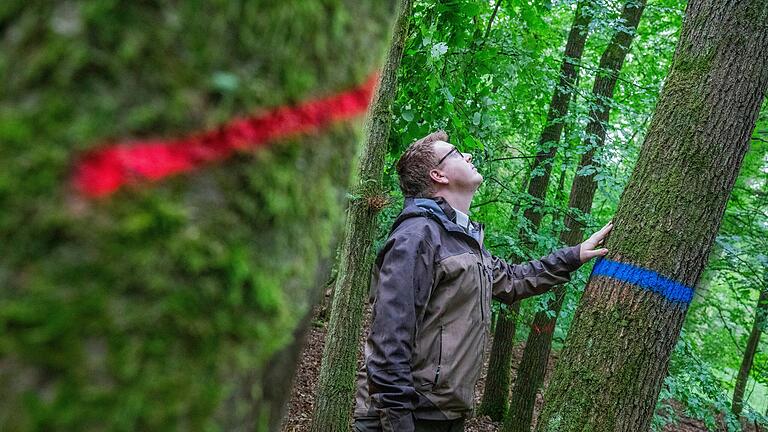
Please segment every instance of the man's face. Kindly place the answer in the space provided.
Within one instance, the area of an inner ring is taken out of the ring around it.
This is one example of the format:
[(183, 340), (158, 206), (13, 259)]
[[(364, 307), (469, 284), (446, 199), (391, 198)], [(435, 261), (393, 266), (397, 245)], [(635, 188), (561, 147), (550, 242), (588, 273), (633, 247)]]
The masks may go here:
[[(434, 181), (436, 175), (441, 177), (436, 180), (438, 183), (445, 184), (449, 189), (474, 192), (479, 186), (483, 180), (482, 176), (477, 170), (472, 163), (472, 156), (468, 153), (462, 153), (453, 145), (449, 143), (441, 141), (435, 141), (433, 145), (434, 152), (439, 162), (436, 167), (432, 170), (432, 176)], [(443, 183), (444, 179), (448, 181)]]

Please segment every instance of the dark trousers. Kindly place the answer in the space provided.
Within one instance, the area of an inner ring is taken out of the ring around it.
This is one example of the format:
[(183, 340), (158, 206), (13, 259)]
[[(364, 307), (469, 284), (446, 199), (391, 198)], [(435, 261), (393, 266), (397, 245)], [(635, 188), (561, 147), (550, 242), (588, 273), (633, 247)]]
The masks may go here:
[[(459, 419), (442, 421), (434, 420), (415, 420), (415, 432), (464, 432), (464, 418)], [(379, 420), (374, 418), (359, 418), (354, 421), (353, 432), (381, 432), (382, 430)]]

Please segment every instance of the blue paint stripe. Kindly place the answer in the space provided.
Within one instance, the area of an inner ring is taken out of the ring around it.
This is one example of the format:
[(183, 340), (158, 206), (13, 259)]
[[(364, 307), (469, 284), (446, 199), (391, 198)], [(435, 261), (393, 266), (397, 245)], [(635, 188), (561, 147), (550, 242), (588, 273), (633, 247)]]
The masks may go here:
[(660, 294), (668, 300), (672, 302), (682, 303), (687, 305), (692, 301), (695, 289), (665, 277), (651, 270), (638, 267), (634, 265), (602, 258), (597, 261), (594, 267), (592, 274), (594, 276), (603, 276), (612, 278), (635, 285), (644, 289)]

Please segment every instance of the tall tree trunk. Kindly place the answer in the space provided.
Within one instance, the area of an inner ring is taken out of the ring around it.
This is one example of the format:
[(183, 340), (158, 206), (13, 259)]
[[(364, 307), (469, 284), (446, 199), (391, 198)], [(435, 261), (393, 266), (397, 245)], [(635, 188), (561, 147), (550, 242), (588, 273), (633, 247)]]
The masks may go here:
[(382, 181), (383, 168), (391, 122), (391, 106), (396, 94), (397, 72), (403, 53), (412, 6), (412, 0), (401, 0), (394, 28), (392, 40), (381, 75), (381, 79), (372, 103), (366, 128), (363, 152), (360, 163), (359, 180), (352, 192), (358, 197), (351, 199), (347, 212), (347, 229), (342, 248), (338, 274), (334, 290), (328, 331), (326, 335), (311, 431), (319, 432), (348, 431), (350, 427), (350, 416), (354, 392), (356, 363), (363, 309), (370, 279), (372, 256), (371, 250), (376, 227), (376, 215), (387, 204), (387, 197), (383, 194)]
[(743, 401), (744, 393), (750, 372), (757, 349), (761, 335), (764, 330), (765, 323), (768, 318), (768, 288), (764, 287), (761, 292), (755, 310), (755, 318), (736, 381), (734, 393), (733, 397), (732, 410), (735, 415), (740, 415), (743, 409)]
[[(555, 156), (563, 128), (563, 119), (567, 113), (573, 87), (578, 75), (578, 65), (581, 59), (593, 14), (594, 0), (581, 0), (578, 4), (568, 38), (561, 67), (559, 82), (554, 90), (548, 113), (547, 120), (539, 140), (539, 149), (532, 167), (532, 176), (528, 185), (527, 193), (533, 198), (532, 205), (524, 211), (524, 216), (531, 224), (531, 231), (537, 231), (542, 218), (541, 207), (544, 203), (551, 174), (552, 160)], [(493, 372), (497, 379), (487, 380), (480, 413), (487, 415), (497, 421), (501, 421), (504, 413), (495, 407), (507, 406), (509, 395), (509, 370)], [(514, 326), (497, 326), (494, 335), (491, 356), (501, 359), (511, 358), (514, 336)], [(525, 229), (521, 229), (520, 234), (522, 238), (528, 238)]]
[(673, 63), (637, 163), (614, 217), (615, 227), (607, 243), (609, 255), (597, 263), (580, 304), (551, 383), (545, 393), (545, 402), (536, 431), (647, 431), (668, 364), (696, 284), (705, 265), (728, 199), (748, 144), (768, 82), (768, 0), (730, 1), (694, 0), (689, 3)]
[[(595, 164), (594, 157), (595, 153), (604, 143), (610, 111), (610, 106), (620, 70), (629, 51), (646, 4), (645, 0), (629, 0), (624, 6), (621, 16), (621, 29), (615, 33), (601, 57), (593, 88), (594, 103), (590, 111), (590, 120), (587, 127), (588, 136), (585, 141), (586, 153), (582, 155), (577, 173), (572, 184), (569, 201), (570, 210), (566, 216), (566, 230), (561, 233), (560, 238), (561, 242), (570, 246), (580, 243), (583, 235), (583, 226), (575, 214), (590, 213), (597, 185), (594, 179), (595, 172), (583, 175), (577, 175), (584, 167)], [(554, 287), (555, 299), (548, 307), (555, 314), (551, 316), (546, 310), (535, 315), (531, 331), (527, 341), (512, 393), (509, 412), (503, 428), (504, 432), (530, 432), (536, 395), (543, 383), (551, 347), (553, 334), (566, 292), (566, 286)]]

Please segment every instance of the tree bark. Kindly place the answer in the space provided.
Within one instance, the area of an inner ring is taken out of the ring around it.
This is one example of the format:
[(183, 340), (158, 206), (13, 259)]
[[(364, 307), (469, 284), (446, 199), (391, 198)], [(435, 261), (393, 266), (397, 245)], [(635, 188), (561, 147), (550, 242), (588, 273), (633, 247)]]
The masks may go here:
[(578, 308), (564, 350), (545, 395), (545, 402), (536, 431), (647, 431), (658, 395), (695, 286), (705, 265), (729, 195), (742, 162), (768, 82), (768, 0), (732, 1), (694, 0), (689, 2), (676, 53), (637, 163), (614, 217), (615, 228), (607, 242), (608, 256), (597, 263)]
[(506, 412), (508, 395), (510, 383), (510, 372), (517, 318), (519, 313), (520, 303), (516, 302), (511, 306), (503, 305), (497, 316), (496, 333), (505, 336), (498, 341), (499, 347), (495, 339), (489, 360), (485, 383), (485, 390), (478, 411), (479, 415), (486, 415), (493, 419), (503, 419)]
[[(595, 153), (604, 143), (613, 94), (622, 65), (629, 51), (646, 4), (645, 0), (630, 0), (624, 5), (621, 15), (621, 29), (616, 31), (601, 57), (593, 88), (594, 103), (590, 111), (590, 120), (587, 127), (588, 136), (585, 141), (586, 153), (582, 155), (577, 173), (572, 184), (569, 201), (570, 210), (566, 216), (566, 229), (560, 234), (560, 241), (570, 246), (580, 243), (583, 235), (583, 225), (574, 213), (590, 213), (597, 185), (594, 172), (582, 175), (577, 174), (585, 167), (596, 164), (594, 157)], [(503, 432), (530, 432), (536, 395), (543, 383), (550, 353), (553, 334), (566, 292), (566, 286), (554, 287), (555, 299), (549, 306), (551, 312), (543, 311), (536, 314), (525, 348), (512, 393), (509, 412), (503, 428)]]
[(350, 427), (351, 404), (355, 389), (355, 375), (363, 309), (370, 279), (372, 256), (371, 250), (376, 227), (376, 215), (389, 201), (382, 188), (383, 168), (391, 122), (391, 105), (396, 95), (397, 81), (397, 72), (403, 53), (412, 6), (412, 0), (401, 0), (392, 39), (381, 75), (381, 79), (371, 106), (366, 127), (364, 148), (360, 163), (359, 178), (347, 211), (347, 229), (341, 252), (341, 259), (332, 301), (328, 331), (326, 335), (313, 418), (310, 430), (316, 432), (348, 431)]
[[(539, 140), (539, 149), (532, 167), (532, 175), (526, 192), (533, 198), (531, 206), (524, 211), (524, 216), (531, 224), (531, 231), (537, 231), (542, 217), (541, 208), (546, 197), (551, 172), (552, 162), (557, 150), (563, 128), (563, 118), (567, 113), (573, 87), (578, 75), (578, 65), (581, 60), (591, 21), (594, 4), (593, 0), (581, 0), (578, 4), (568, 38), (561, 67), (559, 82), (554, 90), (548, 113), (547, 120)], [(485, 407), (489, 410), (487, 414), (494, 420), (501, 421), (500, 410), (491, 407), (506, 406), (509, 398), (509, 369), (505, 371), (491, 371), (496, 378), (492, 380), (487, 379), (483, 399)], [(498, 325), (494, 332), (491, 356), (501, 359), (511, 358), (514, 336), (514, 327)], [(521, 228), (520, 233), (521, 238), (525, 239), (529, 237), (525, 228)]]
[(743, 358), (736, 381), (732, 405), (733, 414), (740, 415), (743, 409), (743, 401), (744, 393), (762, 332), (764, 331), (765, 323), (768, 318), (768, 288), (762, 288), (755, 310), (755, 318), (747, 344)]

